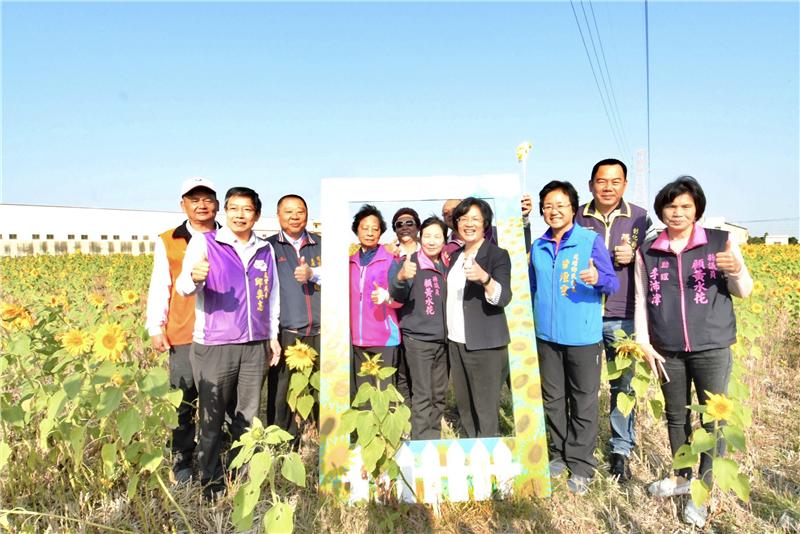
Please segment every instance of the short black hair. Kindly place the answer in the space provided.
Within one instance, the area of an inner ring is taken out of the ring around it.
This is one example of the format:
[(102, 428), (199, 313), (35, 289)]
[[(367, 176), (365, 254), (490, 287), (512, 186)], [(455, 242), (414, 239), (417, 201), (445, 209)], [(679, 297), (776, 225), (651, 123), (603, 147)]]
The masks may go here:
[(598, 171), (599, 167), (609, 165), (618, 165), (622, 167), (623, 173), (623, 177), (627, 182), (627, 166), (621, 161), (617, 159), (613, 158), (606, 158), (596, 163), (593, 168), (590, 177), (590, 182), (594, 180), (594, 178)]
[(486, 230), (491, 229), (493, 213), (491, 207), (485, 200), (474, 197), (467, 197), (460, 202), (454, 209), (452, 213), (452, 218), (454, 226), (457, 228), (457, 221), (469, 211), (471, 207), (476, 206), (478, 207), (483, 218), (483, 229)]
[(230, 198), (235, 197), (248, 197), (252, 202), (256, 212), (256, 214), (260, 215), (262, 206), (262, 203), (256, 191), (248, 187), (236, 186), (238, 187), (233, 187), (228, 190), (225, 197), (224, 206), (227, 210), (227, 203)]
[(413, 209), (409, 207), (404, 207), (397, 210), (394, 215), (391, 222), (393, 228), (399, 217), (403, 215), (410, 215), (413, 219), (418, 229), (420, 226), (420, 220), (417, 212)]
[(369, 216), (373, 216), (377, 217), (379, 221), (381, 235), (385, 232), (387, 228), (386, 223), (381, 213), (374, 205), (368, 204), (364, 204), (354, 216), (351, 228), (352, 232), (357, 235), (360, 222), (365, 218)]
[(687, 193), (693, 198), (696, 210), (696, 220), (702, 219), (706, 206), (706, 198), (702, 188), (695, 178), (687, 175), (679, 177), (666, 185), (657, 193), (654, 203), (654, 210), (659, 219), (663, 222), (662, 213), (664, 207), (674, 201), (674, 199), (682, 194)]
[(448, 231), (448, 228), (445, 222), (439, 217), (435, 215), (432, 215), (424, 220), (421, 224), (420, 229), (420, 236), (425, 228), (436, 225), (440, 227), (445, 238), (446, 239)]
[(297, 199), (301, 201), (308, 212), (307, 204), (305, 200), (302, 196), (295, 194), (288, 194), (283, 196), (277, 201), (276, 210), (279, 210), (280, 206), (284, 200), (291, 199)]
[(539, 193), (539, 214), (543, 216), (544, 198), (550, 193), (554, 191), (559, 190), (568, 196), (573, 212), (577, 214), (579, 203), (579, 199), (577, 191), (571, 183), (567, 181), (561, 181), (553, 180), (544, 186)]

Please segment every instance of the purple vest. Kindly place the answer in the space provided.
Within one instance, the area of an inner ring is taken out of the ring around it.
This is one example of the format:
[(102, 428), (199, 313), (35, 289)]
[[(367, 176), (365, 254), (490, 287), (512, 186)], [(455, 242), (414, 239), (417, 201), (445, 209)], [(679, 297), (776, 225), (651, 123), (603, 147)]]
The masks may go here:
[(724, 251), (728, 236), (727, 232), (703, 228), (696, 224), (685, 250), (676, 256), (670, 249), (666, 230), (654, 240), (642, 245), (641, 252), (647, 272), (647, 293), (648, 328), (651, 342), (656, 349), (678, 352), (691, 352), (730, 347), (736, 340), (736, 326), (733, 306), (724, 272), (716, 268), (715, 253)]
[(272, 248), (268, 243), (263, 243), (250, 260), (246, 271), (234, 247), (216, 240), (216, 231), (205, 233), (208, 253), (209, 272), (204, 289), (204, 344), (214, 345), (242, 343), (269, 339), (270, 323), (269, 296), (274, 285), (274, 258)]
[[(613, 261), (614, 257), (613, 252), (615, 246), (625, 237), (635, 252), (639, 246), (645, 239), (648, 223), (646, 211), (640, 207), (622, 200), (618, 210), (612, 211), (611, 218), (607, 223), (601, 214), (595, 210), (591, 202), (579, 207), (575, 220), (579, 225), (597, 232), (603, 239)], [(605, 318), (612, 318), (633, 319), (635, 298), (633, 270), (636, 262), (632, 261), (629, 265), (619, 265), (614, 261), (614, 269), (620, 284), (619, 290), (605, 299), (603, 310)]]

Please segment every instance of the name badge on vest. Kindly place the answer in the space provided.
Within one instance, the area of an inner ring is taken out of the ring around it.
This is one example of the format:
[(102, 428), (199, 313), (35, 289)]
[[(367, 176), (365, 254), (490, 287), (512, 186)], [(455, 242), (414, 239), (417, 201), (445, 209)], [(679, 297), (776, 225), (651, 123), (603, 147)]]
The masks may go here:
[(267, 263), (263, 260), (256, 260), (254, 263), (254, 268), (264, 272), (267, 270)]

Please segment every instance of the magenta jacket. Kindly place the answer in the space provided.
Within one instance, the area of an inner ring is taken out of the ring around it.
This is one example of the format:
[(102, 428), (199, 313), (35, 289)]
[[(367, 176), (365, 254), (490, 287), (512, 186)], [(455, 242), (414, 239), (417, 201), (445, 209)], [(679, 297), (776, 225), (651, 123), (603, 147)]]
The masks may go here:
[(394, 260), (394, 256), (381, 245), (368, 265), (362, 268), (359, 263), (359, 254), (357, 250), (350, 258), (350, 324), (351, 338), (353, 346), (366, 347), (399, 346), (401, 337), (396, 309), (402, 305), (397, 303), (375, 305), (371, 299), (371, 294), (374, 289), (374, 283), (383, 288), (388, 290), (388, 272)]

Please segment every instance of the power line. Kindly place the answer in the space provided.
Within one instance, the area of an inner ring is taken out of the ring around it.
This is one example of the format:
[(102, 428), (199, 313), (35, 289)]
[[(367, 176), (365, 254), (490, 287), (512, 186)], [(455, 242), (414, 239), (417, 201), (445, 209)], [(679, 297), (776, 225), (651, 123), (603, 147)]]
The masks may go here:
[(795, 221), (800, 220), (800, 217), (784, 217), (786, 218), (781, 218), (761, 219), (755, 220), (735, 221), (731, 221), (738, 223), (757, 223), (774, 222), (778, 222)]
[(629, 156), (631, 152), (631, 148), (628, 142), (627, 135), (621, 117), (611, 77), (611, 73), (608, 67), (606, 57), (595, 14), (592, 1), (588, 0), (589, 5), (601, 53), (606, 74), (608, 78), (608, 83), (613, 104), (612, 109), (615, 111), (618, 125), (620, 129), (622, 139), (625, 147)]
[(616, 143), (621, 153), (624, 153), (623, 148), (607, 106), (597, 76), (594, 66), (591, 59), (581, 25), (578, 19), (577, 13), (574, 6), (573, 0), (570, 0), (570, 4), (572, 9), (576, 24), (578, 28), (581, 39), (592, 73), (608, 122)]

